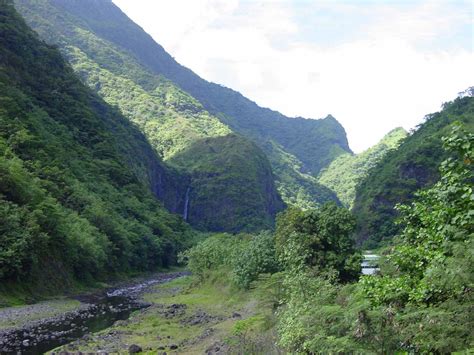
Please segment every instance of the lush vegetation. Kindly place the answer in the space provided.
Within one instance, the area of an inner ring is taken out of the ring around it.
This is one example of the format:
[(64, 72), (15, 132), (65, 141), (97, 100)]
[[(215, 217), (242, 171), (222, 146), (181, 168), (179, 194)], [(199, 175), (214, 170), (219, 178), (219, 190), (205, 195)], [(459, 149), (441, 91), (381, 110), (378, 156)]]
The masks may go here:
[[(280, 346), (301, 352), (302, 348), (289, 343), (300, 341), (302, 337), (294, 335), (301, 331), (300, 326), (304, 326), (309, 335), (313, 331), (302, 323), (306, 314), (302, 314), (316, 308), (312, 294), (320, 295), (320, 284), (328, 284), (334, 290), (338, 287), (332, 285), (357, 279), (360, 271), (360, 256), (355, 250), (350, 235), (356, 223), (348, 210), (328, 203), (322, 209), (304, 211), (294, 208), (279, 215), (275, 233), (265, 232), (258, 235), (245, 235), (233, 236), (225, 234), (210, 237), (182, 254), (182, 258), (196, 277), (202, 282), (217, 277), (227, 280), (237, 289), (256, 288), (262, 307), (270, 307), (276, 311), (277, 318), (270, 318), (268, 327), (277, 327), (280, 334)], [(321, 329), (325, 324), (320, 324)]]
[(168, 162), (185, 171), (192, 177), (189, 187), (189, 202), (187, 208), (187, 220), (193, 225), (200, 229), (218, 232), (225, 231), (231, 232), (252, 231), (273, 227), (276, 213), (284, 207), (283, 203), (275, 188), (273, 176), (269, 162), (263, 152), (253, 143), (242, 137), (233, 134), (223, 137), (218, 137), (203, 139), (195, 142), (187, 149), (171, 158)]
[(75, 2), (60, 0), (51, 2), (58, 8), (73, 15), (100, 37), (135, 55), (139, 62), (154, 72), (162, 75), (171, 80), (202, 103), (204, 107), (236, 131), (246, 136), (250, 136), (263, 142), (267, 141), (268, 137), (303, 162), (305, 170), (316, 174), (336, 156), (344, 151), (349, 151), (344, 129), (331, 115), (322, 120), (307, 120), (302, 118), (290, 119), (277, 112), (262, 108), (258, 106), (235, 91), (205, 81), (188, 69), (180, 65), (158, 44), (137, 25), (111, 3), (105, 2), (87, 1)]
[(262, 108), (234, 91), (205, 81), (177, 63), (140, 28), (129, 19), (111, 2), (86, 1), (16, 0), (16, 4), (29, 23), (48, 43), (57, 44), (73, 65), (74, 69), (88, 85), (99, 93), (107, 102), (119, 106), (123, 113), (140, 127), (159, 154), (166, 160), (175, 154), (190, 147), (193, 143), (205, 138), (229, 135), (231, 130), (252, 140), (265, 151), (271, 163), (277, 188), (286, 203), (305, 208), (315, 208), (328, 201), (337, 201), (336, 194), (318, 182), (314, 176), (340, 154), (350, 152), (344, 130), (331, 115), (322, 120), (311, 120), (300, 118), (290, 119), (276, 112)]
[(260, 274), (277, 272), (280, 268), (277, 258), (273, 234), (267, 231), (264, 231), (257, 235), (241, 234), (237, 235), (221, 234), (214, 235), (206, 239), (194, 247), (181, 254), (181, 260), (187, 263), (188, 267), (197, 278), (202, 281), (210, 277), (214, 271), (218, 270), (222, 273), (223, 271), (230, 274), (232, 283), (239, 288), (248, 289), (253, 281), (255, 281)]
[(179, 216), (169, 214), (151, 192), (154, 187), (171, 191), (176, 188), (172, 181), (180, 178), (164, 167), (140, 132), (114, 109), (108, 106), (80, 82), (56, 49), (42, 43), (15, 11), (12, 4), (8, 2), (0, 7), (0, 146), (0, 276), (2, 292), (12, 282), (27, 281), (31, 288), (47, 288), (56, 292), (69, 286), (71, 281), (96, 279), (120, 272), (146, 271), (174, 263), (178, 251), (189, 245), (194, 234)]
[(389, 151), (397, 148), (403, 139), (407, 136), (407, 132), (402, 128), (397, 128), (388, 133), (381, 141), (374, 146), (359, 154), (355, 155), (348, 153), (342, 154), (332, 161), (330, 165), (321, 172), (318, 177), (318, 182), (336, 192), (337, 196), (343, 205), (348, 208), (352, 208), (354, 201), (358, 185), (367, 177), (368, 171), (376, 165)]
[(283, 205), (276, 189), (270, 167), (265, 156), (258, 147), (243, 137), (237, 138), (228, 127), (206, 111), (197, 100), (160, 75), (156, 75), (138, 63), (133, 55), (103, 38), (100, 32), (96, 33), (79, 18), (72, 16), (49, 1), (34, 2), (25, 0), (17, 2), (19, 7), (35, 29), (50, 42), (59, 44), (64, 54), (70, 61), (75, 71), (89, 87), (93, 89), (110, 104), (118, 106), (122, 113), (140, 128), (156, 151), (168, 164), (178, 168), (182, 175), (187, 177), (180, 185), (179, 193), (163, 195), (165, 206), (172, 211), (187, 215), (187, 222), (202, 230), (236, 232), (246, 230), (256, 231), (273, 225), (276, 212), (282, 209)]
[(255, 237), (245, 236), (236, 239), (224, 234), (204, 241), (184, 254), (190, 268), (203, 280), (223, 271), (236, 287), (264, 290), (259, 299), (262, 304), (272, 304), (276, 318), (268, 319), (267, 327), (276, 328), (281, 349), (293, 353), (392, 353), (401, 352), (426, 353), (446, 353), (471, 349), (474, 339), (472, 329), (474, 316), (472, 295), (474, 256), (474, 192), (474, 135), (455, 125), (450, 137), (442, 139), (450, 157), (441, 164), (439, 181), (429, 189), (420, 191), (411, 204), (397, 206), (403, 218), (400, 222), (402, 230), (394, 247), (387, 250), (379, 274), (359, 277), (361, 256), (356, 251), (350, 236), (355, 226), (355, 220), (348, 211), (332, 204), (315, 211), (305, 211), (290, 209), (279, 215), (274, 237), (267, 233)]
[(369, 173), (366, 179), (361, 182), (357, 190), (353, 211), (357, 219), (356, 239), (359, 244), (365, 243), (368, 248), (372, 248), (382, 241), (389, 241), (402, 229), (394, 223), (398, 213), (394, 208), (397, 203), (407, 203), (412, 200), (416, 191), (421, 188), (433, 185), (439, 178), (438, 166), (450, 154), (442, 149), (441, 137), (450, 133), (450, 124), (456, 121), (463, 122), (467, 130), (472, 132), (474, 128), (474, 98), (466, 96), (445, 104), (442, 111), (426, 116), (425, 122), (421, 125), (401, 143), (398, 149), (388, 152), (380, 162)]
[[(472, 350), (474, 339), (473, 279), (474, 259), (474, 170), (473, 97), (465, 96), (445, 105), (443, 111), (432, 115), (394, 150), (404, 132), (395, 130), (378, 146), (356, 157), (350, 156), (342, 127), (331, 116), (321, 121), (288, 118), (259, 107), (235, 92), (204, 81), (179, 65), (107, 1), (17, 0), (30, 22), (50, 42), (58, 43), (74, 68), (64, 61), (57, 49), (44, 43), (29, 29), (8, 0), (0, 8), (0, 294), (18, 286), (57, 292), (78, 281), (89, 282), (121, 273), (143, 272), (177, 263), (178, 255), (193, 273), (194, 289), (190, 278), (174, 283), (189, 288), (178, 296), (171, 288), (164, 298), (172, 309), (179, 300), (198, 314), (203, 304), (211, 320), (219, 320), (220, 335), (232, 328), (234, 337), (229, 338), (239, 352), (266, 351), (276, 333), (278, 346), (289, 353), (443, 353)], [(164, 308), (157, 305), (134, 318), (143, 323), (136, 334), (127, 330), (128, 340), (145, 339), (152, 346), (159, 346), (154, 328), (182, 339), (177, 333), (186, 318), (171, 322), (159, 317)], [(376, 246), (383, 238), (390, 239), (376, 275), (361, 276), (361, 253), (355, 248), (354, 231), (358, 242)], [(255, 234), (214, 234), (194, 245), (200, 235), (185, 224), (185, 219), (202, 230), (239, 232), (269, 229)], [(224, 309), (231, 302), (220, 297), (215, 285), (247, 312), (248, 318), (225, 314)], [(334, 189), (348, 207), (357, 191), (353, 212), (330, 201), (338, 199), (330, 189)], [(274, 215), (284, 207), (275, 187), (275, 183), (285, 199), (295, 205), (279, 213), (273, 230)], [(270, 338), (246, 337), (248, 331), (270, 333)], [(106, 100), (102, 99), (80, 81), (75, 73)], [(200, 337), (196, 329), (186, 328), (190, 336)], [(183, 89), (158, 74), (174, 79)], [(161, 296), (148, 295), (154, 304)], [(329, 165), (317, 180), (314, 176)], [(164, 207), (184, 215), (170, 214)], [(111, 20), (104, 22), (104, 10)], [(220, 312), (211, 312), (217, 303)], [(199, 101), (182, 90), (190, 91)]]

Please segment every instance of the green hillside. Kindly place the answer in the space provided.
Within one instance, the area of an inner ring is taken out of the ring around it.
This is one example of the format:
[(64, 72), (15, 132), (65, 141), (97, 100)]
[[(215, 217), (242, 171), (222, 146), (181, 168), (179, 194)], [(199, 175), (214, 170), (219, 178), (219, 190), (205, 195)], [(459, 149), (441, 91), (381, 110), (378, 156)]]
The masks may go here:
[(191, 182), (189, 188), (189, 204), (187, 208), (187, 221), (202, 230), (237, 232), (242, 231), (250, 231), (262, 228), (271, 228), (274, 223), (273, 217), (284, 207), (279, 195), (275, 193), (274, 179), (270, 164), (264, 153), (254, 144), (239, 136), (233, 134), (223, 137), (206, 138), (195, 142), (189, 148), (173, 157), (169, 162), (178, 168), (184, 169), (191, 174)]
[[(202, 206), (214, 199), (215, 195), (203, 195), (204, 192), (218, 190), (222, 199), (233, 199), (234, 209), (234, 214), (224, 213), (218, 218), (213, 208), (202, 208), (199, 220), (190, 215), (189, 223), (202, 229), (231, 231), (267, 228), (271, 226), (276, 213), (283, 208), (270, 173), (271, 183), (262, 186), (261, 181), (244, 176), (247, 170), (238, 170), (239, 167), (266, 158), (258, 147), (247, 142), (233, 140), (227, 141), (236, 145), (229, 150), (237, 152), (233, 157), (233, 164), (227, 166), (226, 174), (233, 176), (243, 175), (236, 179), (208, 178), (205, 182), (195, 178), (192, 166), (196, 164), (195, 159), (204, 159), (203, 164), (211, 171), (221, 168), (203, 156), (185, 154), (205, 138), (224, 137), (231, 133), (231, 129), (206, 111), (200, 103), (161, 75), (154, 74), (139, 64), (133, 56), (93, 33), (87, 24), (52, 5), (50, 1), (17, 1), (19, 8), (38, 32), (49, 42), (60, 44), (62, 51), (82, 80), (110, 104), (118, 107), (122, 113), (140, 128), (157, 153), (167, 162), (179, 154), (180, 168), (182, 175), (192, 179), (193, 191), (202, 191), (188, 195), (190, 205)], [(185, 191), (189, 183), (181, 191), (180, 199), (173, 212), (184, 213)], [(231, 195), (238, 190), (243, 199), (237, 201)], [(252, 202), (252, 195), (248, 195), (249, 191), (256, 194), (256, 200)], [(256, 217), (248, 224), (248, 214)], [(246, 185), (237, 184), (239, 180), (246, 180)], [(258, 169), (261, 164), (253, 166), (250, 170)], [(248, 160), (246, 154), (256, 158)], [(268, 209), (267, 205), (273, 204), (274, 208)], [(184, 157), (189, 157), (190, 161), (183, 161)], [(244, 145), (253, 149), (243, 149)], [(237, 163), (237, 157), (243, 161)], [(201, 181), (205, 186), (199, 187)], [(210, 215), (203, 215), (207, 211)], [(171, 204), (165, 200), (166, 205)]]
[(357, 218), (358, 223), (356, 238), (358, 243), (364, 243), (371, 247), (382, 240), (391, 239), (401, 228), (394, 223), (397, 214), (393, 207), (398, 203), (406, 203), (412, 200), (414, 192), (421, 188), (430, 186), (439, 179), (438, 165), (446, 158), (446, 153), (442, 148), (441, 137), (448, 135), (452, 122), (461, 121), (471, 133), (474, 129), (474, 97), (464, 97), (445, 104), (442, 111), (426, 116), (425, 122), (420, 125), (415, 132), (407, 137), (398, 148), (387, 153), (378, 165), (371, 169), (366, 179), (362, 182), (357, 190), (353, 211)]
[(32, 27), (49, 43), (57, 44), (69, 59), (80, 76), (109, 103), (118, 105), (124, 114), (139, 125), (160, 155), (167, 159), (200, 138), (224, 136), (231, 130), (253, 140), (268, 155), (274, 172), (276, 185), (285, 202), (305, 207), (315, 207), (329, 200), (337, 200), (336, 195), (313, 178), (339, 154), (350, 152), (344, 130), (332, 116), (319, 120), (286, 117), (277, 112), (262, 108), (236, 92), (218, 85), (207, 82), (180, 65), (141, 29), (129, 19), (110, 1), (43, 0), (39, 1), (17, 0), (17, 6)]
[(67, 288), (74, 279), (89, 280), (120, 272), (144, 271), (174, 263), (177, 252), (189, 243), (193, 233), (180, 216), (170, 214), (156, 198), (166, 193), (177, 195), (182, 178), (177, 173), (165, 168), (142, 134), (115, 109), (110, 107), (81, 83), (56, 49), (40, 41), (35, 33), (29, 29), (9, 1), (1, 3), (0, 12), (0, 221), (0, 285), (8, 288), (8, 281), (24, 281), (37, 291), (47, 288), (56, 292)]
[(407, 132), (402, 128), (396, 128), (388, 133), (379, 143), (359, 154), (354, 155), (346, 153), (339, 156), (326, 168), (318, 175), (318, 182), (336, 192), (339, 199), (345, 207), (352, 208), (354, 201), (357, 187), (362, 180), (366, 177), (369, 170), (373, 167), (392, 149), (396, 149), (402, 140), (407, 136)]

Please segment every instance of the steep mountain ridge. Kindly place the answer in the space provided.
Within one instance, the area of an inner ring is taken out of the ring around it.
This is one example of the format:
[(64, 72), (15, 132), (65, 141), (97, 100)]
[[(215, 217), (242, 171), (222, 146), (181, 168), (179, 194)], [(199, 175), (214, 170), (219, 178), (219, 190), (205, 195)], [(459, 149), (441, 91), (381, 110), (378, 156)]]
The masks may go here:
[[(237, 132), (247, 135), (259, 140), (272, 139), (290, 153), (296, 156), (303, 164), (303, 170), (316, 174), (336, 156), (344, 151), (350, 151), (344, 129), (332, 116), (319, 120), (301, 118), (289, 118), (276, 111), (261, 107), (234, 90), (204, 80), (187, 68), (178, 63), (157, 43), (141, 28), (126, 17), (124, 13), (110, 1), (92, 0), (53, 0), (54, 4), (63, 8), (84, 20), (92, 30), (108, 40), (133, 54), (139, 62), (149, 68), (156, 73), (161, 74), (176, 83), (183, 89), (199, 100), (207, 110), (216, 115)], [(85, 4), (90, 1), (89, 7)], [(90, 11), (91, 6), (95, 11)]]
[(433, 185), (439, 178), (438, 166), (447, 156), (447, 152), (443, 150), (441, 138), (450, 134), (450, 125), (457, 121), (461, 122), (469, 132), (474, 132), (474, 97), (465, 96), (444, 104), (442, 111), (425, 116), (425, 122), (419, 125), (417, 129), (404, 140), (397, 149), (388, 152), (380, 162), (370, 170), (366, 179), (362, 181), (357, 190), (353, 210), (358, 222), (356, 239), (359, 244), (364, 244), (368, 247), (374, 247), (382, 240), (388, 241), (402, 228), (394, 223), (398, 214), (394, 208), (397, 203), (407, 203), (413, 199), (416, 190)]
[[(329, 200), (337, 200), (336, 194), (318, 183), (314, 176), (337, 156), (350, 150), (343, 127), (331, 116), (321, 120), (314, 120), (299, 118), (289, 118), (277, 112), (262, 108), (233, 90), (205, 81), (188, 69), (180, 65), (158, 44), (138, 26), (129, 19), (111, 1), (93, 0), (77, 1), (51, 0), (35, 1), (17, 0), (20, 10), (35, 30), (50, 43), (58, 44), (66, 53), (70, 45), (76, 47), (103, 69), (108, 70), (115, 75), (126, 77), (148, 91), (156, 89), (150, 82), (150, 73), (162, 79), (167, 78), (198, 100), (203, 109), (230, 129), (251, 139), (264, 150), (271, 162), (278, 188), (286, 202), (314, 207)], [(107, 45), (100, 49), (92, 43), (98, 39)], [(109, 49), (113, 47), (115, 52), (112, 56)], [(129, 62), (135, 62), (132, 71)]]
[[(166, 162), (185, 151), (196, 142), (206, 138), (226, 137), (233, 131), (203, 108), (200, 103), (164, 77), (154, 74), (142, 66), (131, 56), (88, 30), (89, 26), (61, 9), (56, 8), (50, 1), (17, 1), (17, 6), (40, 34), (49, 42), (58, 44), (76, 72), (87, 85), (93, 89), (109, 103), (118, 107), (122, 113), (140, 128), (156, 151)], [(212, 195), (216, 200), (223, 199), (229, 202), (225, 206), (236, 213), (233, 217), (221, 210), (202, 209), (209, 212), (210, 216), (205, 216), (201, 213), (203, 220), (199, 222), (191, 213), (189, 220), (193, 225), (205, 230), (225, 230), (229, 231), (252, 230), (271, 227), (276, 213), (284, 207), (275, 188), (273, 174), (266, 172), (253, 178), (258, 180), (246, 179), (246, 185), (232, 186), (232, 182), (237, 183), (233, 176), (246, 174), (246, 170), (238, 170), (241, 166), (250, 163), (263, 167), (269, 164), (258, 160), (268, 160), (256, 145), (238, 144), (243, 140), (229, 140), (236, 144), (233, 148), (241, 161), (233, 159), (219, 178), (207, 180), (205, 184), (208, 188), (211, 184), (215, 184), (214, 188), (220, 191), (220, 196)], [(204, 191), (197, 186), (202, 180), (198, 179), (190, 167), (195, 162), (178, 159), (172, 165), (188, 178), (185, 186), (181, 184), (179, 205), (172, 211), (184, 214), (186, 189), (193, 185), (193, 191)], [(210, 196), (193, 193), (188, 195), (190, 206), (203, 205), (197, 198), (209, 201)], [(208, 160), (205, 166), (209, 171), (201, 173), (211, 176), (215, 168)], [(241, 200), (227, 196), (236, 188), (240, 192)], [(249, 213), (254, 216), (261, 216), (248, 223), (247, 217)], [(256, 178), (264, 177), (270, 180), (264, 183)], [(245, 154), (257, 158), (248, 160)], [(165, 194), (165, 205), (170, 205)], [(204, 159), (201, 155), (192, 158)], [(270, 204), (275, 208), (267, 208)], [(250, 203), (254, 200), (260, 203)], [(244, 205), (248, 210), (244, 211)]]
[(57, 292), (69, 286), (74, 279), (88, 280), (101, 278), (109, 274), (150, 270), (175, 263), (177, 252), (190, 243), (194, 233), (180, 216), (170, 214), (152, 193), (178, 196), (181, 177), (174, 171), (164, 166), (140, 131), (118, 112), (81, 83), (57, 49), (43, 43), (16, 12), (11, 1), (3, 1), (0, 7), (0, 221), (0, 290), (9, 285), (8, 281), (24, 281), (38, 292), (42, 290)]
[(328, 167), (322, 170), (318, 177), (318, 182), (336, 192), (339, 199), (345, 207), (352, 208), (354, 201), (357, 187), (364, 179), (367, 175), (369, 170), (373, 167), (391, 150), (397, 148), (403, 139), (407, 136), (407, 132), (402, 128), (396, 128), (385, 135), (379, 143), (360, 153), (355, 155), (348, 153), (342, 154), (332, 161)]

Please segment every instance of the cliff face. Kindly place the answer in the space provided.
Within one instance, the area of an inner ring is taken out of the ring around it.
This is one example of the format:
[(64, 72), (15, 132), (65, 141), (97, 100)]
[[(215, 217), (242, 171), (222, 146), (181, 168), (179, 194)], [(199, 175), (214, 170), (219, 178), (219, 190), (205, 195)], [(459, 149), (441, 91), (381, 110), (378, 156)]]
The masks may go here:
[(191, 177), (189, 188), (186, 216), (189, 223), (202, 230), (239, 232), (272, 227), (276, 213), (283, 209), (284, 205), (275, 188), (274, 179), (269, 161), (265, 155), (256, 145), (237, 135), (232, 134), (224, 137), (207, 138), (197, 141), (186, 150), (171, 159), (170, 163), (178, 167), (186, 168)]

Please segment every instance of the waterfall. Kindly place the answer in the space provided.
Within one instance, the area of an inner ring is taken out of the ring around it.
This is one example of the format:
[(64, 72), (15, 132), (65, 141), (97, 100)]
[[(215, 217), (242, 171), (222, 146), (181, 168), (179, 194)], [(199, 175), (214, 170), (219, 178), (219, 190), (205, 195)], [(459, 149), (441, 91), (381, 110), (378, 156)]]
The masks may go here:
[(188, 211), (189, 201), (189, 197), (190, 187), (188, 187), (186, 191), (185, 198), (184, 210), (183, 217), (186, 222), (188, 218)]

